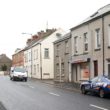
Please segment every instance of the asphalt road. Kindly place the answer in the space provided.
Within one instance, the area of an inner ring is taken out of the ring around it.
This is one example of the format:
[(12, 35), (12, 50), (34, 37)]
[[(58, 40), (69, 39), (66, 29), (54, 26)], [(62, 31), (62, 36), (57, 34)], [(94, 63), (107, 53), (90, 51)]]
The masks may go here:
[[(44, 83), (39, 82), (41, 81), (30, 80), (27, 82), (14, 81), (10, 81), (9, 77), (7, 76), (0, 76), (0, 104), (2, 103), (6, 109), (6, 110), (110, 110), (110, 98), (106, 98), (104, 99), (100, 98), (97, 96), (87, 95), (83, 95), (80, 93), (74, 91), (70, 91), (62, 89), (57, 88), (51, 85), (48, 85)], [(5, 110), (5, 109), (1, 109), (0, 107), (0, 110)]]

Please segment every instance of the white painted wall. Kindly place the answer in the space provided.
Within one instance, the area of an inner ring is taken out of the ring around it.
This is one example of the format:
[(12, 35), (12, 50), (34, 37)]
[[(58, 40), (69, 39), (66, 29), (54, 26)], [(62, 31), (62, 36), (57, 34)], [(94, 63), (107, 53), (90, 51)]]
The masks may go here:
[[(34, 50), (38, 49), (38, 59), (36, 60), (33, 59), (32, 62), (33, 60), (32, 68), (33, 66), (33, 73), (34, 71), (34, 65), (40, 64), (39, 65), (39, 71), (38, 73), (36, 69), (36, 74), (32, 74), (34, 75), (32, 77), (40, 79), (41, 77), (41, 72), (42, 74), (42, 79), (53, 79), (54, 77), (54, 51), (53, 42), (59, 39), (60, 38), (62, 38), (55, 35), (58, 33), (59, 33), (63, 36), (66, 32), (65, 32), (61, 29), (59, 29), (52, 34), (41, 41), (40, 44), (36, 45), (33, 47), (32, 48), (32, 56), (34, 56), (33, 53), (34, 55)], [(44, 49), (47, 48), (49, 49), (49, 58), (47, 59), (44, 58)], [(42, 68), (42, 73), (40, 70), (40, 65)]]
[[(32, 74), (31, 70), (32, 72), (31, 67), (32, 64), (31, 59), (31, 49), (29, 49), (27, 50), (24, 51), (24, 56), (25, 58), (25, 54), (27, 57), (27, 61), (26, 63), (24, 58), (24, 67), (26, 68), (26, 69), (28, 73), (28, 77), (31, 77), (31, 72)], [(30, 55), (29, 56), (29, 54), (30, 54)]]

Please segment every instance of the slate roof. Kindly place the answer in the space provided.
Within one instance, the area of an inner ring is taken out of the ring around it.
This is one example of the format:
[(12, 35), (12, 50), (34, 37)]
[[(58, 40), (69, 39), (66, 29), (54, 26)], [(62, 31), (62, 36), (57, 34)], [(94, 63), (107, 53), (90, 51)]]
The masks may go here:
[(71, 33), (70, 32), (66, 34), (62, 37), (64, 38), (61, 38), (55, 41), (54, 44), (62, 41), (71, 37)]
[(94, 13), (86, 19), (76, 26), (70, 29), (71, 30), (72, 30), (80, 26), (93, 20), (101, 17), (107, 14), (110, 14), (110, 4), (107, 5), (101, 8)]

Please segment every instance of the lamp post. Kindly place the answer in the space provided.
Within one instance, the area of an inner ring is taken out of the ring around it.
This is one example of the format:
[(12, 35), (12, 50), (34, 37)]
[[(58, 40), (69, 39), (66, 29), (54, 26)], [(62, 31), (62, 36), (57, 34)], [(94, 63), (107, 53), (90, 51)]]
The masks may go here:
[[(29, 55), (30, 58), (29, 58), (31, 62), (31, 67), (30, 65), (31, 71), (31, 76), (30, 76), (32, 79), (32, 69), (33, 65), (33, 61), (32, 57), (33, 58), (32, 55), (32, 47), (31, 49), (31, 57), (30, 54)], [(30, 33), (26, 33), (25, 32), (21, 33), (24, 34), (32, 36), (34, 34)], [(29, 61), (29, 60), (28, 59), (28, 61)]]

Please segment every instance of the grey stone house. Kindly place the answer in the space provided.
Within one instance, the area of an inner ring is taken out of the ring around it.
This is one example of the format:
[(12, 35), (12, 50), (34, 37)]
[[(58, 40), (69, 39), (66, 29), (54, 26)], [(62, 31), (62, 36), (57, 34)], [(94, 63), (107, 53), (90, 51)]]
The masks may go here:
[(71, 54), (71, 38), (70, 33), (66, 33), (68, 34), (64, 35), (64, 37), (54, 42), (54, 81), (59, 82), (69, 82), (69, 61)]
[(1, 54), (0, 57), (0, 71), (2, 71), (2, 67), (5, 65), (7, 69), (7, 71), (9, 71), (11, 67), (12, 63), (12, 60), (5, 55), (7, 54)]
[(96, 12), (85, 20), (80, 24), (70, 29), (71, 30), (72, 40), (72, 54), (70, 64), (71, 81), (79, 83), (84, 80), (89, 80), (87, 79), (92, 78), (99, 75), (109, 75), (110, 77), (110, 5), (107, 5), (101, 8)]

